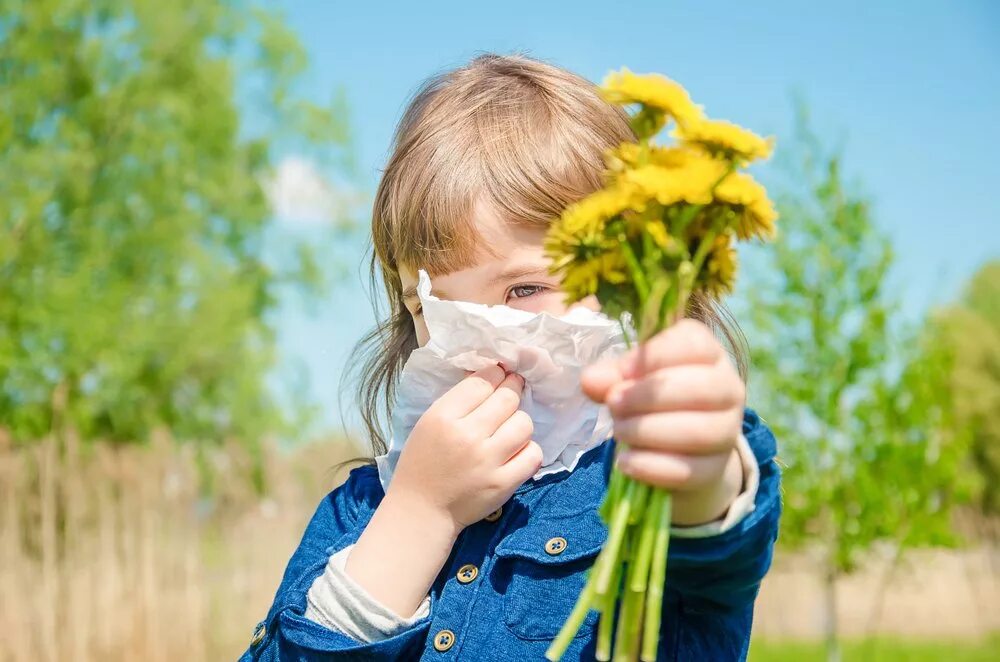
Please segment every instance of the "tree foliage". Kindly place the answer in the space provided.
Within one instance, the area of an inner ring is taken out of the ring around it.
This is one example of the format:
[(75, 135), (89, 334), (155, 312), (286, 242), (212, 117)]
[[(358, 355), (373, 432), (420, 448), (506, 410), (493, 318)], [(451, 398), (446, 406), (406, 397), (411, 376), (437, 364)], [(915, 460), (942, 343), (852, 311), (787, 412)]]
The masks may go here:
[(958, 476), (964, 449), (961, 436), (953, 433), (950, 402), (945, 387), (950, 358), (919, 331), (901, 324), (888, 282), (892, 258), (891, 244), (875, 225), (869, 200), (844, 178), (839, 153), (827, 151), (809, 130), (803, 114), (791, 152), (785, 154), (788, 182), (779, 192), (779, 239), (763, 250), (769, 264), (752, 272), (748, 294), (753, 375), (750, 394), (779, 438), (779, 459), (784, 462), (782, 540), (787, 546), (820, 545), (828, 594), (828, 636), (832, 659), (836, 659), (834, 578), (855, 568), (862, 554), (880, 540), (902, 549), (917, 545), (950, 542), (949, 506), (960, 491)]
[(1000, 261), (994, 260), (982, 266), (972, 277), (959, 301), (939, 311), (933, 318), (932, 328), (937, 346), (949, 354), (951, 371), (946, 384), (953, 398), (955, 426), (969, 434), (971, 466), (978, 478), (979, 502), (983, 513), (993, 515), (1000, 514), (1000, 391)]
[(54, 407), (86, 436), (141, 441), (154, 426), (166, 426), (182, 438), (258, 437), (281, 428), (284, 417), (269, 395), (264, 381), (275, 360), (273, 314), (277, 288), (315, 285), (316, 260), (307, 248), (297, 251), (297, 262), (276, 267), (265, 259), (265, 230), (272, 215), (261, 185), (282, 148), (344, 154), (348, 142), (340, 97), (323, 106), (295, 94), (305, 68), (304, 50), (277, 15), (241, 0), (0, 0), (0, 421), (18, 440), (34, 439), (51, 428)]

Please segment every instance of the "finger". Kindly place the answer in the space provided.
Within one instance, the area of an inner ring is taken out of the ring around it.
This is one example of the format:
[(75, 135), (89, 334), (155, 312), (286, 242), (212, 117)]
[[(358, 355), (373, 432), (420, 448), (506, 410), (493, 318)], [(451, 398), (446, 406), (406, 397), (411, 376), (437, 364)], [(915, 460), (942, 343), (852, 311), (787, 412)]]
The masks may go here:
[(685, 454), (706, 455), (727, 451), (733, 448), (739, 433), (742, 413), (737, 407), (731, 410), (712, 412), (684, 411), (644, 414), (613, 421), (615, 439), (633, 447)]
[(539, 445), (533, 441), (529, 441), (521, 450), (516, 453), (504, 464), (497, 469), (501, 481), (508, 485), (520, 485), (533, 476), (542, 465), (543, 453)]
[(704, 323), (690, 319), (683, 319), (638, 346), (634, 352), (630, 352), (622, 357), (621, 373), (626, 378), (633, 378), (661, 368), (691, 363), (714, 364), (725, 352), (712, 332)]
[(584, 393), (595, 402), (603, 403), (610, 389), (624, 378), (621, 370), (622, 362), (627, 354), (622, 357), (607, 358), (594, 363), (583, 370), (581, 374), (581, 387)]
[(686, 410), (699, 411), (708, 411), (729, 409), (743, 404), (745, 395), (744, 385), (738, 375), (729, 363), (720, 361), (714, 365), (692, 364), (662, 368), (637, 380), (626, 380), (612, 387), (609, 391), (606, 401), (612, 413), (618, 418), (626, 418), (638, 414)]
[(517, 410), (502, 423), (490, 437), (484, 442), (492, 447), (500, 464), (506, 463), (529, 443), (533, 432), (533, 423), (530, 415), (521, 410)]
[(668, 489), (685, 491), (704, 487), (719, 479), (726, 467), (730, 453), (724, 453), (702, 456), (689, 456), (638, 449), (626, 449), (618, 454), (617, 465), (625, 475), (645, 483)]
[(466, 415), (477, 407), (491, 395), (505, 378), (505, 371), (497, 365), (492, 365), (478, 370), (465, 378), (440, 397), (429, 409), (433, 409), (438, 413), (457, 418)]
[(519, 375), (512, 373), (507, 375), (496, 390), (492, 393), (477, 407), (464, 417), (467, 422), (481, 432), (485, 436), (491, 435), (516, 411), (520, 405), (524, 379)]

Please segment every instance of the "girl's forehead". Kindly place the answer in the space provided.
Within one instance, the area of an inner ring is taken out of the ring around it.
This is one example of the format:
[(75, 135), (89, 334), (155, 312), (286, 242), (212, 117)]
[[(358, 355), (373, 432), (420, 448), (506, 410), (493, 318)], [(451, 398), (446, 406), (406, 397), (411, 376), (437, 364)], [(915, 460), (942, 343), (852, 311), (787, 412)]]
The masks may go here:
[(546, 229), (522, 220), (507, 218), (498, 213), (492, 205), (479, 198), (473, 206), (471, 227), (478, 233), (483, 252), (487, 254), (497, 254), (501, 257), (513, 250), (517, 250), (535, 246), (539, 247), (543, 244)]

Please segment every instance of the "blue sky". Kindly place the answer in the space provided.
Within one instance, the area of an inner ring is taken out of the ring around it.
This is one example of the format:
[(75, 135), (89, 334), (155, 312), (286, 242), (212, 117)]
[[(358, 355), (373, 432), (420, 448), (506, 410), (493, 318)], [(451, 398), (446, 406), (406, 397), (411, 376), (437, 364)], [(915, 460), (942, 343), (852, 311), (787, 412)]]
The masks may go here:
[[(1000, 257), (1000, 178), (997, 164), (1000, 147), (1000, 2), (720, 2), (503, 2), (346, 3), (299, 0), (285, 3), (288, 19), (305, 44), (312, 63), (306, 84), (321, 98), (340, 85), (348, 95), (363, 185), (374, 191), (394, 127), (411, 92), (431, 73), (462, 64), (480, 51), (524, 51), (599, 81), (610, 70), (625, 66), (637, 72), (658, 71), (681, 82), (710, 115), (735, 121), (781, 140), (791, 127), (793, 92), (809, 102), (815, 128), (846, 151), (845, 168), (874, 199), (876, 220), (892, 238), (898, 255), (891, 282), (911, 316), (954, 296), (974, 269), (989, 257)], [(337, 252), (350, 266), (344, 281), (312, 313), (290, 303), (279, 319), (280, 342), (287, 370), (298, 365), (323, 409), (323, 421), (337, 425), (337, 384), (353, 344), (374, 322), (358, 276), (361, 244), (342, 246)], [(345, 401), (348, 424), (354, 419)]]

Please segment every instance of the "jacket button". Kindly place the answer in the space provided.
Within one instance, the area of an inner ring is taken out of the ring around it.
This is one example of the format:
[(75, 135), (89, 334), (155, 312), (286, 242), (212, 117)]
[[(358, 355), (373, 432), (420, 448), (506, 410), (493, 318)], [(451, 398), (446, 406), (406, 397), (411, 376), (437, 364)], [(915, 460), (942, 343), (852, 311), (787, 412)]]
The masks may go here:
[(456, 576), (458, 581), (463, 584), (467, 584), (475, 580), (478, 575), (478, 568), (472, 564), (467, 564), (459, 568)]
[(544, 549), (550, 555), (558, 555), (565, 551), (567, 544), (566, 538), (561, 537), (553, 537), (546, 542)]
[(491, 513), (485, 516), (485, 521), (490, 522), (495, 522), (500, 519), (503, 510), (501, 506)]
[(438, 632), (435, 636), (433, 642), (434, 647), (437, 651), (442, 652), (449, 650), (455, 644), (455, 634), (450, 630), (445, 629)]
[(266, 634), (266, 628), (263, 621), (256, 626), (256, 627), (253, 633), (252, 638), (250, 644), (252, 646), (257, 646), (264, 638)]

